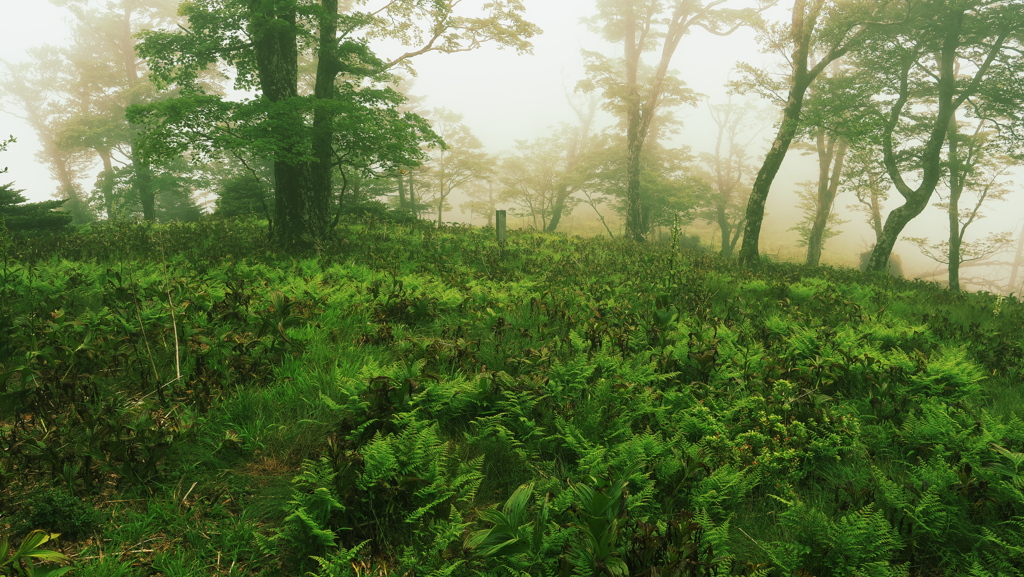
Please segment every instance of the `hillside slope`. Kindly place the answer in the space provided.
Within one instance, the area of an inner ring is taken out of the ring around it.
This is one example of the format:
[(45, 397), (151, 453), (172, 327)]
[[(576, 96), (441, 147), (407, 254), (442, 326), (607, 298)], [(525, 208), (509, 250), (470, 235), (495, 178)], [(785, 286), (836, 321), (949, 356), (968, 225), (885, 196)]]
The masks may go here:
[(210, 220), (193, 225), (105, 227), (68, 236), (2, 240), (0, 304), (0, 528), (19, 540), (32, 528), (65, 533), (56, 543), (76, 561), (75, 575), (787, 575), (1020, 575), (1024, 558), (1024, 428), (1019, 420), (1024, 308), (1014, 299), (946, 293), (934, 285), (865, 276), (855, 271), (773, 264), (749, 272), (711, 255), (628, 243), (514, 232), (500, 248), (487, 231), (378, 221), (342, 223), (332, 244), (309, 258), (293, 259), (269, 251), (259, 223)]

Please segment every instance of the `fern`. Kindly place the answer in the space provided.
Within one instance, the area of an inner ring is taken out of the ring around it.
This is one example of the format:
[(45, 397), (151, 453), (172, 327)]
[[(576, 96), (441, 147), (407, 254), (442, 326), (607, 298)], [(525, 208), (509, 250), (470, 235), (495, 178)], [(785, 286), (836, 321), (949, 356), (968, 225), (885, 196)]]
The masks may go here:
[(304, 565), (307, 558), (322, 555), (336, 545), (337, 531), (345, 529), (337, 525), (341, 514), (346, 508), (333, 493), (334, 479), (336, 474), (326, 458), (317, 462), (304, 460), (300, 473), (293, 479), (292, 497), (286, 505), (286, 516), (281, 529), (271, 537), (262, 539), (260, 544), (264, 550), (269, 550), (271, 545), (283, 543), (291, 548), (299, 565)]
[(332, 552), (326, 557), (314, 556), (311, 558), (319, 564), (319, 569), (315, 572), (309, 572), (305, 574), (309, 577), (358, 577), (359, 573), (353, 566), (353, 562), (356, 558), (359, 552), (369, 541), (364, 541), (349, 549), (343, 548), (339, 548)]

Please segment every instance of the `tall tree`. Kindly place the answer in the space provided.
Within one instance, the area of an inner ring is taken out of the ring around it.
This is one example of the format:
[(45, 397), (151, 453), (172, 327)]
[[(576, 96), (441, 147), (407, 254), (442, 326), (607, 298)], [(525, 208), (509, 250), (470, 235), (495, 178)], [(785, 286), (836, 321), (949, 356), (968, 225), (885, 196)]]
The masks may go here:
[(819, 77), (814, 86), (808, 92), (808, 99), (804, 107), (802, 138), (810, 141), (809, 147), (816, 156), (819, 172), (807, 199), (807, 220), (795, 228), (802, 232), (802, 244), (807, 247), (806, 264), (813, 267), (818, 266), (826, 240), (838, 233), (833, 229), (844, 222), (834, 212), (835, 201), (844, 178), (844, 167), (849, 153), (851, 140), (862, 142), (866, 141), (865, 121), (857, 105), (857, 75), (848, 73), (848, 67), (841, 66), (839, 60), (835, 60)]
[(948, 169), (942, 159), (951, 125), (958, 110), (971, 100), (976, 115), (991, 119), (1011, 133), (1020, 129), (1020, 110), (1024, 105), (1024, 88), (1016, 80), (1022, 73), (1020, 54), (1024, 29), (1024, 4), (999, 0), (942, 1), (930, 2), (904, 2), (899, 4), (907, 17), (901, 26), (879, 31), (856, 56), (857, 65), (867, 71), (873, 84), (865, 96), (865, 103), (874, 108), (886, 172), (905, 203), (889, 212), (869, 263), (870, 270), (880, 271), (886, 268), (893, 247), (906, 225), (926, 208)]
[[(682, 39), (694, 29), (700, 28), (717, 35), (729, 35), (743, 24), (753, 22), (756, 11), (749, 8), (737, 9), (723, 6), (725, 0), (597, 0), (597, 15), (592, 20), (592, 26), (609, 41), (623, 45), (622, 59), (612, 59), (597, 53), (585, 52), (589, 79), (582, 84), (584, 88), (601, 87), (612, 109), (616, 110), (624, 121), (626, 166), (626, 235), (636, 241), (643, 241), (650, 227), (641, 187), (641, 160), (643, 149), (649, 138), (652, 125), (660, 110), (686, 101), (694, 102), (693, 96), (671, 70), (671, 64)], [(653, 67), (645, 63), (643, 55), (650, 52), (660, 52)]]
[[(175, 145), (210, 152), (227, 147), (242, 148), (271, 157), (274, 167), (275, 210), (274, 233), (282, 246), (302, 249), (315, 245), (330, 229), (329, 209), (336, 155), (341, 147), (356, 145), (343, 139), (346, 130), (374, 111), (387, 120), (386, 140), (360, 141), (365, 146), (355, 154), (364, 166), (375, 165), (384, 170), (416, 166), (420, 161), (419, 144), (433, 141), (433, 135), (418, 116), (396, 110), (403, 100), (397, 92), (382, 86), (387, 71), (425, 53), (466, 51), (487, 43), (529, 50), (529, 40), (538, 30), (521, 18), (522, 6), (518, 0), (498, 0), (484, 5), (482, 14), (466, 15), (460, 1), (391, 0), (359, 12), (334, 0), (196, 0), (182, 6), (187, 30), (149, 33), (141, 46), (161, 82), (184, 91), (175, 104), (141, 112), (159, 137), (169, 136), (181, 127), (204, 132), (192, 140), (178, 139)], [(205, 93), (196, 81), (199, 73), (218, 62), (234, 69), (237, 88), (255, 91), (258, 97), (237, 103)], [(411, 48), (392, 58), (380, 58), (367, 47), (368, 37), (391, 37)], [(300, 92), (299, 61), (315, 53), (317, 61), (311, 98)], [(247, 141), (238, 136), (242, 132), (257, 139)]]
[(53, 4), (66, 8), (71, 17), (72, 42), (65, 52), (76, 76), (77, 104), (76, 114), (65, 128), (64, 145), (79, 149), (93, 149), (104, 165), (99, 184), (108, 219), (121, 216), (117, 200), (113, 196), (117, 173), (114, 156), (119, 155), (130, 169), (131, 194), (139, 204), (144, 220), (156, 220), (156, 191), (152, 161), (138, 148), (136, 128), (125, 122), (125, 112), (128, 107), (153, 101), (156, 91), (147, 77), (148, 71), (144, 61), (136, 55), (137, 35), (142, 31), (154, 27), (169, 25), (174, 19), (179, 0), (112, 0), (104, 2), (93, 0), (49, 0)]
[[(789, 75), (785, 85), (779, 87), (785, 95), (781, 121), (776, 136), (756, 176), (748, 202), (742, 243), (739, 255), (740, 262), (748, 266), (759, 263), (759, 244), (766, 203), (773, 182), (800, 127), (805, 97), (812, 84), (827, 67), (860, 43), (870, 28), (870, 24), (876, 21), (887, 0), (856, 0), (840, 2), (835, 0), (795, 0), (792, 9), (789, 25), (772, 27), (766, 30), (767, 48), (772, 51), (788, 53)], [(747, 67), (755, 78), (754, 84), (761, 86), (777, 86), (764, 72)]]

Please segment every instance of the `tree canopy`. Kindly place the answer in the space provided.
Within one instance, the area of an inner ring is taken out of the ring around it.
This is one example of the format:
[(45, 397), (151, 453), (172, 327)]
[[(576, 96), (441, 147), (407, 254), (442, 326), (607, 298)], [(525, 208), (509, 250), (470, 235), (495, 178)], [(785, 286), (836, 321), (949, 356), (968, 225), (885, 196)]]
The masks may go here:
[[(312, 246), (329, 230), (333, 173), (341, 168), (375, 174), (418, 165), (425, 159), (424, 149), (442, 144), (423, 117), (400, 109), (405, 98), (387, 84), (394, 80), (389, 71), (426, 52), (460, 52), (488, 42), (528, 51), (528, 39), (539, 31), (521, 18), (522, 4), (515, 0), (488, 2), (481, 17), (461, 14), (459, 2), (394, 1), (361, 12), (340, 6), (338, 0), (198, 0), (182, 5), (183, 29), (146, 32), (139, 52), (147, 58), (161, 87), (177, 90), (180, 96), (133, 110), (131, 120), (147, 125), (148, 154), (163, 157), (191, 150), (207, 155), (229, 154), (272, 158), (275, 196), (274, 232), (282, 246), (301, 248)], [(253, 95), (231, 99), (210, 89), (204, 82), (203, 73), (218, 65), (230, 69), (235, 88)], [(391, 58), (380, 57), (369, 48), (369, 38), (394, 38), (413, 48)], [(311, 80), (299, 72), (315, 61)]]

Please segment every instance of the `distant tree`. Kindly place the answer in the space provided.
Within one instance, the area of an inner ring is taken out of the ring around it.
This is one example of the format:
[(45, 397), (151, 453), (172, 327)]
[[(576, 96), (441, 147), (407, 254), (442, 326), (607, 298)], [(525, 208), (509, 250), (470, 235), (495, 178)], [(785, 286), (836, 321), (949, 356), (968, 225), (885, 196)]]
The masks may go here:
[[(623, 58), (610, 58), (594, 52), (585, 52), (588, 79), (580, 85), (585, 89), (601, 89), (609, 106), (624, 120), (626, 178), (624, 195), (626, 222), (626, 235), (636, 241), (643, 241), (652, 223), (644, 219), (649, 213), (642, 190), (642, 154), (657, 115), (666, 108), (686, 102), (695, 102), (694, 96), (671, 70), (671, 63), (682, 38), (697, 27), (718, 35), (728, 35), (744, 24), (754, 22), (757, 12), (749, 8), (737, 9), (723, 6), (727, 0), (598, 0), (596, 14), (590, 21), (592, 27), (611, 42), (623, 45)], [(650, 52), (660, 53), (654, 66), (645, 63), (643, 55)]]
[(821, 252), (824, 245), (828, 240), (839, 234), (838, 227), (849, 221), (840, 218), (832, 208), (832, 201), (835, 197), (835, 190), (824, 186), (824, 197), (821, 181), (808, 181), (799, 184), (802, 188), (796, 192), (800, 201), (798, 207), (804, 218), (789, 229), (800, 234), (799, 246), (808, 248), (807, 258), (805, 262), (808, 266), (818, 266)]
[(1024, 266), (1024, 228), (1017, 236), (1017, 245), (1013, 261), (1010, 263), (1011, 269), (1011, 273), (1004, 290), (1008, 294), (1019, 294), (1021, 288), (1019, 282), (1019, 278), (1021, 267)]
[(863, 212), (866, 220), (874, 233), (873, 247), (881, 237), (883, 224), (883, 205), (887, 198), (891, 184), (882, 161), (880, 149), (870, 145), (853, 147), (849, 153), (845, 167), (844, 183), (854, 192), (857, 203), (848, 207), (853, 210)]
[(55, 200), (32, 203), (28, 203), (26, 198), (22, 194), (23, 190), (15, 189), (12, 183), (0, 185), (0, 217), (6, 225), (9, 230), (31, 230), (60, 228), (72, 223), (72, 217), (68, 212), (58, 210), (65, 201)]
[(271, 184), (272, 175), (266, 163), (243, 161), (235, 158), (214, 163), (212, 190), (217, 196), (214, 206), (214, 215), (228, 217), (245, 216), (249, 215), (268, 220), (272, 218), (274, 201)]
[(537, 230), (550, 230), (549, 223), (557, 215), (561, 219), (562, 214), (570, 212), (575, 202), (568, 198), (570, 190), (569, 181), (565, 172), (565, 142), (558, 134), (532, 141), (519, 141), (513, 154), (504, 158), (499, 166), (498, 177), (501, 184), (501, 199), (513, 204), (515, 216), (529, 218)]
[(71, 213), (75, 224), (85, 224), (97, 219), (79, 182), (90, 161), (89, 154), (73, 150), (61, 144), (65, 127), (75, 112), (74, 71), (58, 47), (44, 46), (27, 50), (28, 60), (20, 63), (0, 62), (7, 70), (0, 84), (0, 98), (8, 103), (4, 111), (25, 121), (34, 130), (41, 145), (37, 158), (48, 168), (50, 175), (59, 185), (53, 197), (66, 201), (62, 207)]
[(575, 114), (577, 121), (573, 124), (562, 124), (555, 132), (555, 137), (562, 142), (560, 174), (555, 190), (551, 210), (551, 215), (545, 228), (546, 232), (555, 232), (563, 216), (571, 211), (580, 201), (572, 198), (577, 191), (576, 185), (579, 181), (579, 171), (585, 157), (594, 145), (595, 129), (594, 124), (600, 100), (595, 94), (581, 100), (568, 96), (569, 103)]
[[(125, 112), (129, 107), (151, 102), (158, 98), (155, 88), (149, 79), (146, 63), (136, 55), (137, 35), (144, 30), (173, 24), (180, 0), (111, 0), (102, 3), (89, 0), (50, 0), (52, 4), (65, 8), (71, 16), (71, 43), (63, 51), (66, 64), (72, 72), (71, 96), (65, 104), (74, 111), (64, 124), (61, 145), (71, 151), (93, 150), (101, 160), (103, 171), (98, 181), (99, 192), (107, 218), (125, 217), (135, 209), (125, 205), (127, 191), (145, 221), (157, 221), (157, 192), (154, 186), (156, 173), (166, 173), (170, 165), (153, 166), (152, 161), (139, 147), (138, 128), (126, 121)], [(118, 181), (124, 175), (131, 175), (127, 181)]]
[[(569, 214), (582, 200), (576, 193), (580, 191), (581, 169), (595, 142), (594, 123), (601, 98), (593, 94), (586, 98), (567, 97), (577, 118), (575, 123), (563, 123), (551, 130), (549, 134), (530, 141), (519, 141), (514, 152), (503, 159), (499, 166), (499, 179), (502, 183), (501, 198), (516, 205), (516, 216), (531, 218), (534, 228), (555, 233), (564, 216)], [(478, 198), (486, 203), (491, 201), (490, 190), (484, 186), (477, 191)]]
[[(194, 197), (195, 189), (209, 187), (210, 176), (205, 165), (191, 166), (185, 158), (178, 158), (142, 167), (137, 164), (127, 164), (113, 169), (111, 181), (112, 201), (107, 207), (113, 220), (146, 220), (142, 201), (138, 196), (142, 191), (137, 185), (139, 179), (138, 170), (147, 170), (145, 193), (153, 195), (153, 219), (157, 222), (184, 221), (189, 222), (197, 220), (202, 212)], [(105, 179), (108, 175), (101, 175), (100, 179)]]
[(487, 177), (492, 168), (488, 155), (483, 152), (483, 145), (462, 121), (462, 116), (442, 107), (431, 112), (433, 130), (447, 145), (431, 151), (425, 176), (430, 197), (420, 197), (435, 208), (438, 224), (442, 224), (443, 212), (447, 207), (449, 196), (455, 191)]
[(816, 180), (808, 183), (806, 188), (800, 193), (804, 219), (790, 230), (797, 230), (801, 236), (800, 245), (807, 247), (805, 265), (813, 267), (819, 266), (822, 251), (827, 240), (837, 234), (836, 227), (846, 222), (838, 217), (834, 210), (834, 203), (840, 187), (844, 164), (849, 146), (846, 140), (838, 134), (823, 127), (817, 127), (813, 130), (814, 136), (814, 151), (818, 165), (818, 175)]
[(754, 139), (758, 136), (760, 125), (763, 121), (759, 111), (748, 103), (739, 104), (731, 102), (708, 105), (709, 113), (717, 129), (714, 152), (701, 155), (702, 162), (710, 173), (709, 177), (713, 184), (714, 190), (707, 208), (700, 217), (718, 225), (720, 236), (720, 255), (731, 256), (742, 233), (745, 216), (745, 209), (750, 190), (750, 180), (754, 167), (751, 161), (749, 149)]
[[(690, 222), (698, 216), (698, 210), (710, 202), (713, 188), (706, 173), (700, 169), (687, 149), (669, 149), (652, 142), (646, 148), (641, 161), (641, 183), (646, 195), (642, 217), (651, 226), (671, 226), (678, 222)], [(600, 214), (598, 205), (608, 203), (621, 215), (627, 218), (629, 209), (627, 159), (622, 153), (625, 145), (620, 135), (606, 135), (602, 142), (591, 151), (580, 169), (581, 181), (578, 185), (590, 205)]]
[(494, 225), (495, 212), (498, 208), (500, 201), (496, 179), (492, 174), (487, 177), (470, 184), (465, 190), (469, 200), (460, 205), (461, 210), (469, 212), (471, 221), (476, 214), (485, 218), (486, 226), (490, 227)]

